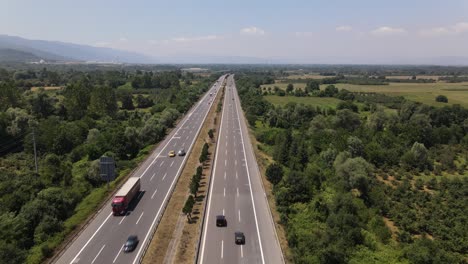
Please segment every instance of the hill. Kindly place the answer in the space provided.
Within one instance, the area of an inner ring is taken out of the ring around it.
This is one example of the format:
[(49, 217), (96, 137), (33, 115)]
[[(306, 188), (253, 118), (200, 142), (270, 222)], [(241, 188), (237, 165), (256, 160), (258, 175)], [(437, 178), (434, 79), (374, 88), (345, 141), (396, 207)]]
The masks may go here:
[[(32, 40), (14, 36), (0, 35), (0, 49), (4, 50), (4, 56), (16, 59), (15, 61), (28, 62), (32, 55), (48, 61), (85, 61), (108, 62), (141, 63), (153, 63), (156, 61), (151, 57), (133, 52), (112, 49), (78, 44), (55, 41), (36, 40)], [(23, 53), (23, 57), (18, 55), (19, 53)], [(30, 55), (24, 56), (28, 52)]]

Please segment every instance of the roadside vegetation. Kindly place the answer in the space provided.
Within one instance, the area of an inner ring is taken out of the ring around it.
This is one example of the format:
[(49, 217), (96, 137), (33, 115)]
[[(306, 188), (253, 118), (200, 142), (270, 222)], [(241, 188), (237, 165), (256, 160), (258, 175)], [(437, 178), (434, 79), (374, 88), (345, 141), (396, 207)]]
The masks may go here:
[[(347, 78), (340, 77), (340, 83), (324, 83), (316, 78), (301, 80), (304, 84), (296, 89), (296, 84), (275, 89), (276, 84), (272, 80), (284, 79), (288, 75), (281, 71), (268, 71), (236, 73), (237, 85), (246, 117), (259, 143), (258, 148), (275, 160), (266, 169), (266, 176), (272, 184), (281, 223), (284, 227), (294, 263), (465, 263), (468, 258), (468, 234), (466, 230), (468, 201), (468, 173), (467, 169), (468, 151), (468, 109), (456, 104), (432, 106), (409, 100), (402, 96), (391, 96), (374, 91), (356, 92), (344, 88), (352, 84), (343, 83)], [(308, 99), (314, 102), (323, 99), (337, 99), (337, 104), (323, 103), (301, 103)], [(361, 82), (361, 87), (368, 88), (365, 78), (353, 77), (352, 83)], [(440, 89), (431, 99), (431, 104), (435, 102), (437, 95), (444, 94)], [(383, 90), (392, 87), (393, 83), (382, 84)], [(299, 103), (290, 98), (305, 98)], [(418, 82), (410, 77), (408, 82)]]
[[(80, 71), (79, 67), (68, 71), (41, 69), (0, 69), (0, 259), (16, 263), (40, 263), (43, 259), (51, 256), (56, 248), (99, 207), (111, 191), (151, 151), (152, 147), (162, 139), (175, 122), (208, 88), (213, 79), (200, 77), (175, 70), (168, 71), (142, 70), (130, 68), (107, 68)], [(115, 158), (118, 178), (108, 187), (99, 175), (99, 159), (103, 154)], [(36, 174), (34, 159), (34, 141), (35, 139), (38, 161), (38, 170)], [(61, 87), (56, 89), (29, 88), (32, 87)]]

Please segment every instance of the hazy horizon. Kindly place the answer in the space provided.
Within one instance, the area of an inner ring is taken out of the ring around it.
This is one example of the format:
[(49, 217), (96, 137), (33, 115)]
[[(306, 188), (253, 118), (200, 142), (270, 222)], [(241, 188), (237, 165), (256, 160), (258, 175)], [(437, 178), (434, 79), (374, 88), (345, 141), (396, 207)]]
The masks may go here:
[(0, 10), (0, 33), (32, 39), (60, 41), (130, 51), (161, 58), (171, 58), (238, 57), (262, 59), (267, 63), (295, 63), (396, 64), (428, 64), (453, 60), (464, 58), (461, 64), (465, 64), (468, 57), (468, 2), (459, 0), (442, 3), (438, 1), (406, 1), (378, 2), (367, 0), (350, 2), (334, 0), (323, 3), (307, 1), (274, 2), (268, 1), (238, 1), (234, 3), (219, 3), (215, 1), (164, 3), (160, 1), (135, 1), (131, 3), (116, 1), (105, 1), (93, 2), (88, 0), (77, 2), (49, 1), (41, 2), (25, 1), (4, 1)]

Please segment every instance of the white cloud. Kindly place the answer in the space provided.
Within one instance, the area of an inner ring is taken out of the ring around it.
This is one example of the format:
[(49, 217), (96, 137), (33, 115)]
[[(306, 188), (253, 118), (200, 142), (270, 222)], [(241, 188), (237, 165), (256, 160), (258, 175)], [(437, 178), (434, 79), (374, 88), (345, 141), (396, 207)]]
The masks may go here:
[(252, 26), (250, 27), (244, 28), (240, 30), (240, 33), (246, 35), (265, 35), (265, 31), (263, 29), (256, 27)]
[(219, 37), (215, 35), (208, 35), (208, 36), (190, 37), (180, 37), (171, 39), (172, 41), (179, 42), (191, 42), (195, 41), (210, 40), (218, 39)]
[(178, 37), (169, 39), (161, 40), (148, 40), (148, 43), (154, 45), (162, 44), (179, 43), (187, 43), (201, 41), (214, 40), (223, 38), (222, 36), (214, 35), (209, 35), (205, 36), (187, 37)]
[(352, 27), (348, 25), (345, 25), (337, 27), (334, 29), (337, 31), (347, 32), (352, 31)]
[(405, 29), (401, 28), (395, 28), (387, 26), (382, 26), (371, 31), (371, 34), (374, 35), (379, 36), (398, 35), (406, 34), (407, 32)]
[(419, 32), (420, 36), (432, 37), (450, 35), (454, 35), (461, 34), (467, 32), (468, 32), (468, 22), (460, 22), (456, 24), (451, 26), (445, 27), (436, 27), (429, 29), (424, 29)]
[(120, 37), (119, 40), (119, 41), (123, 42), (127, 42), (128, 40), (128, 39), (124, 37)]

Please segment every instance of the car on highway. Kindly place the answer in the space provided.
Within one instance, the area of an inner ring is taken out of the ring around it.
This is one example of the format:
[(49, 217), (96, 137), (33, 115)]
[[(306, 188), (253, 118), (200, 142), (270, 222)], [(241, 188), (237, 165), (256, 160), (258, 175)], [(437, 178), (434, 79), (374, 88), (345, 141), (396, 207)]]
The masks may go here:
[(217, 215), (216, 218), (216, 226), (221, 227), (227, 226), (227, 222), (225, 216), (223, 215)]
[(171, 150), (168, 155), (170, 157), (175, 157), (175, 151), (173, 150)]
[(139, 241), (137, 236), (135, 235), (130, 235), (124, 245), (124, 252), (131, 252), (136, 248)]
[(243, 232), (238, 231), (236, 232), (235, 233), (235, 242), (236, 244), (241, 245), (245, 244), (245, 237)]
[(179, 156), (185, 156), (186, 154), (185, 150), (183, 148), (179, 150), (177, 154)]

